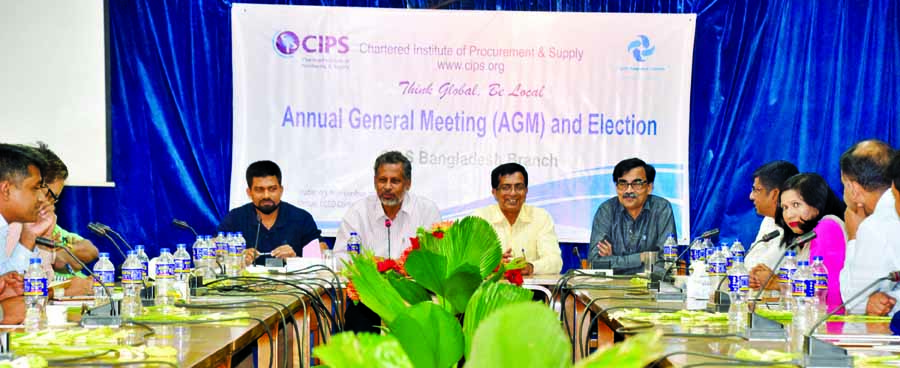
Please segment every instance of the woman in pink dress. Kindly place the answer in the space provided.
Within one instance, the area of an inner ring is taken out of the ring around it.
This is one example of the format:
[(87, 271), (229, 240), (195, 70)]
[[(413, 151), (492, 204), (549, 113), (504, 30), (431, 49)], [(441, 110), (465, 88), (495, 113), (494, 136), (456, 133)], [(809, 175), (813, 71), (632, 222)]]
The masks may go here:
[[(777, 224), (784, 230), (783, 244), (790, 244), (794, 239), (811, 231), (816, 232), (816, 238), (798, 250), (798, 260), (808, 260), (812, 266), (814, 256), (822, 256), (828, 272), (828, 291), (826, 303), (830, 312), (842, 303), (839, 276), (844, 264), (846, 245), (846, 233), (844, 228), (843, 217), (846, 206), (830, 188), (824, 178), (814, 173), (801, 173), (790, 178), (782, 185), (775, 217)], [(771, 271), (767, 266), (760, 265), (751, 269), (751, 284), (758, 284), (767, 279)], [(777, 289), (777, 283), (771, 281), (767, 289)]]

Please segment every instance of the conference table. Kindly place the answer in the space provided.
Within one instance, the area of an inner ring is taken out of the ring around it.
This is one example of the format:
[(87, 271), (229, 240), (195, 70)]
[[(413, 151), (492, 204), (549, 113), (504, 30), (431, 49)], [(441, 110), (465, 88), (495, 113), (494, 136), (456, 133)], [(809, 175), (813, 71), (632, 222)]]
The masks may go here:
[[(319, 318), (310, 304), (309, 296), (285, 294), (291, 287), (279, 287), (278, 290), (263, 296), (229, 295), (213, 295), (193, 297), (188, 312), (192, 315), (201, 315), (211, 313), (230, 313), (242, 311), (253, 319), (223, 322), (158, 324), (153, 321), (142, 321), (155, 331), (145, 339), (138, 337), (146, 333), (146, 328), (125, 324), (120, 328), (127, 330), (131, 340), (125, 339), (121, 344), (136, 344), (149, 347), (174, 347), (177, 353), (172, 362), (181, 367), (269, 367), (282, 367), (286, 360), (289, 367), (308, 367), (316, 361), (311, 358), (311, 346), (320, 344), (327, 338), (319, 333), (319, 324), (328, 335), (331, 322)], [(240, 303), (251, 300), (264, 300), (270, 302), (271, 307), (261, 306), (236, 307), (229, 310), (194, 308), (201, 304)], [(69, 312), (67, 325), (48, 327), (62, 331), (71, 331), (79, 329), (80, 314)], [(309, 287), (330, 310), (331, 304), (330, 287)], [(282, 322), (282, 316), (293, 315), (299, 325), (300, 352), (293, 331), (293, 323), (288, 319), (287, 329)], [(282, 281), (297, 281), (303, 278), (289, 276), (271, 276)], [(106, 358), (83, 362), (103, 363), (113, 363), (118, 361)], [(128, 361), (123, 357), (118, 362)], [(322, 274), (315, 277), (326, 277)]]
[[(799, 352), (802, 344), (799, 338), (793, 339), (790, 322), (784, 322), (788, 340), (750, 341), (735, 335), (743, 331), (743, 324), (727, 323), (693, 323), (686, 325), (678, 323), (660, 323), (652, 325), (623, 316), (622, 312), (631, 309), (641, 309), (648, 312), (686, 309), (686, 301), (656, 301), (644, 285), (639, 285), (636, 280), (583, 277), (574, 277), (568, 284), (573, 287), (575, 304), (560, 303), (561, 308), (575, 308), (575, 325), (567, 328), (577, 330), (582, 317), (587, 316), (584, 326), (588, 326), (592, 315), (597, 316), (596, 336), (587, 346), (602, 349), (651, 328), (660, 330), (664, 334), (662, 340), (665, 354), (674, 354), (661, 361), (662, 366), (681, 366), (722, 362), (714, 358), (692, 354), (687, 356), (684, 352), (733, 357), (735, 353), (744, 349), (793, 353)], [(900, 339), (892, 335), (887, 322), (829, 322), (817, 330), (817, 336), (845, 347), (852, 354), (860, 354), (868, 356), (881, 356), (895, 354), (894, 346), (900, 345)], [(525, 278), (525, 285), (535, 285), (540, 288), (551, 288), (559, 277), (555, 275), (538, 275)], [(572, 354), (581, 350), (577, 341)]]

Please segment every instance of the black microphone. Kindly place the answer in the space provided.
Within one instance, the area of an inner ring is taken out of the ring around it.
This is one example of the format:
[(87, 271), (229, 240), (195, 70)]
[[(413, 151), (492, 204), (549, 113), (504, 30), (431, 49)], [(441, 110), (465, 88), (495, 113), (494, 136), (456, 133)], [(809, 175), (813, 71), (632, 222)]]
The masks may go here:
[(127, 241), (123, 236), (111, 228), (107, 225), (97, 222), (93, 223), (102, 228), (105, 232), (110, 233), (111, 233), (121, 240), (129, 250), (134, 250), (134, 249)]
[(384, 223), (387, 230), (387, 238), (388, 252), (388, 256), (387, 258), (391, 259), (391, 234), (390, 230), (392, 225), (392, 221), (388, 218), (386, 218)]
[(122, 249), (116, 241), (110, 236), (108, 231), (104, 227), (102, 224), (94, 223), (93, 222), (88, 224), (88, 229), (95, 234), (99, 236), (107, 238), (114, 246), (122, 256), (124, 260), (128, 257), (126, 255)]
[(816, 237), (816, 233), (813, 230), (794, 239), (785, 249), (780, 258), (779, 258), (766, 281), (760, 285), (760, 289), (752, 300), (756, 300), (760, 298), (761, 295), (772, 278), (778, 271), (780, 265), (783, 261), (786, 255), (786, 251), (790, 250), (802, 245), (807, 242), (812, 240)]
[(173, 218), (172, 223), (175, 226), (179, 228), (191, 231), (194, 235), (196, 237), (200, 236), (199, 235), (188, 223), (182, 220), (176, 219), (178, 218)]
[(767, 242), (778, 237), (780, 235), (780, 231), (778, 230), (774, 230), (764, 235), (761, 238), (750, 245), (752, 246), (759, 243), (762, 242)]
[(703, 233), (699, 236), (700, 239), (704, 239), (711, 238), (719, 234), (720, 232), (718, 228), (714, 228)]
[[(109, 317), (103, 316), (96, 320), (87, 320), (89, 325), (91, 325), (91, 321), (97, 325), (121, 325), (121, 320), (119, 317), (119, 311), (113, 300), (111, 291), (108, 287), (90, 268), (71, 252), (68, 248), (57, 243), (50, 239), (41, 236), (35, 238), (35, 243), (50, 248), (63, 250), (66, 253), (80, 265), (84, 271), (90, 275), (94, 282), (100, 284), (110, 301)], [(86, 320), (83, 315), (82, 322), (83, 327)]]

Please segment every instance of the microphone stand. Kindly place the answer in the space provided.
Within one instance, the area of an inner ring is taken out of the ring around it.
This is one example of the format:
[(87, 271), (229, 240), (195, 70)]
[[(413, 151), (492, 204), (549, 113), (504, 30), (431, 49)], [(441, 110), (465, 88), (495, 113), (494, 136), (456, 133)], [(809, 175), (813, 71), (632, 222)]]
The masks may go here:
[(63, 250), (81, 266), (91, 277), (95, 283), (99, 283), (109, 298), (109, 303), (89, 309), (86, 313), (82, 315), (81, 324), (82, 327), (114, 326), (121, 326), (122, 320), (119, 311), (119, 305), (113, 300), (111, 291), (103, 282), (103, 280), (96, 276), (91, 269), (73, 254), (67, 247), (59, 245), (52, 240), (44, 237), (37, 237), (35, 241), (36, 243), (50, 248)]
[(390, 219), (386, 219), (385, 222), (385, 226), (387, 230), (387, 235), (388, 255), (387, 259), (391, 259), (392, 256), (391, 251), (391, 231), (392, 223)]
[(176, 218), (173, 218), (172, 223), (174, 226), (191, 231), (194, 235), (196, 237), (200, 236), (199, 235), (193, 228), (184, 221), (180, 220)]
[(98, 236), (104, 237), (108, 239), (114, 246), (121, 255), (122, 255), (123, 259), (127, 258), (126, 254), (118, 244), (109, 234), (103, 227), (101, 224), (95, 223), (88, 223), (88, 229)]
[(121, 240), (129, 250), (134, 250), (133, 248), (122, 235), (117, 232), (106, 225), (101, 223), (97, 223), (97, 225), (102, 226), (104, 230), (105, 231), (111, 233)]

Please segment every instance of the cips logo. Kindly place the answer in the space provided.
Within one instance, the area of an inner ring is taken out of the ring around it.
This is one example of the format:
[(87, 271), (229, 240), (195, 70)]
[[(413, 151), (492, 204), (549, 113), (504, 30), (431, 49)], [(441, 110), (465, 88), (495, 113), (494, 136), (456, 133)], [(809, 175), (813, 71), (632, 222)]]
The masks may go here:
[(276, 34), (273, 40), (274, 47), (277, 53), (283, 56), (289, 57), (301, 49), (307, 53), (333, 53), (344, 54), (349, 52), (348, 37), (344, 36), (320, 35), (306, 35), (302, 38), (293, 32), (289, 31), (281, 31)]
[(649, 38), (645, 35), (638, 35), (638, 39), (633, 41), (629, 43), (627, 47), (627, 51), (632, 55), (637, 62), (643, 62), (647, 60), (647, 58), (653, 54), (655, 50), (655, 46), (651, 46)]

